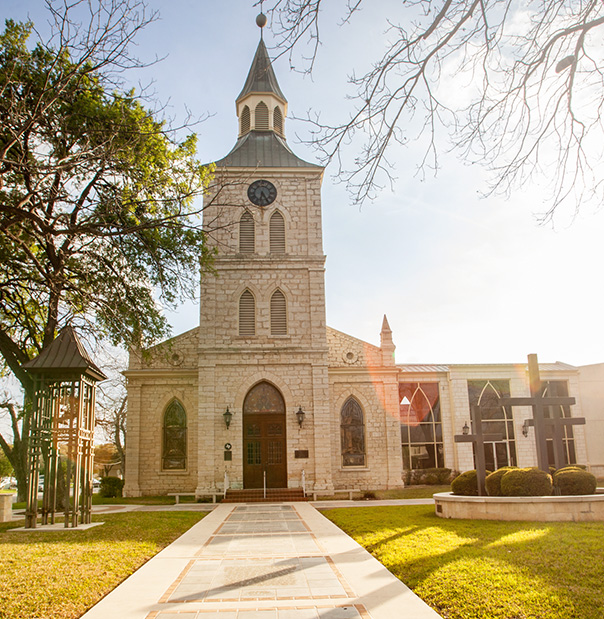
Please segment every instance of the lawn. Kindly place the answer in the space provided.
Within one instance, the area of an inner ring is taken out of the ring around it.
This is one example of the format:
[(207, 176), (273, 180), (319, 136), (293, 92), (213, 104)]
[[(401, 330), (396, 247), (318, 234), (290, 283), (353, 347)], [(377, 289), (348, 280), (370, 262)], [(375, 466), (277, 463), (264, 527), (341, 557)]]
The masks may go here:
[(602, 619), (604, 612), (602, 585), (604, 581), (604, 523), (550, 523), (446, 520), (435, 517), (433, 506), (353, 508), (323, 511), (325, 515), (367, 549), (394, 574), (446, 619)]
[(92, 521), (104, 521), (104, 525), (85, 531), (35, 532), (12, 533), (7, 531), (10, 527), (23, 526), (23, 522), (3, 523), (0, 527), (0, 615), (1, 619), (38, 619), (45, 618), (59, 619), (76, 618), (114, 588), (135, 570), (201, 519), (206, 514), (195, 512), (138, 512), (95, 516)]

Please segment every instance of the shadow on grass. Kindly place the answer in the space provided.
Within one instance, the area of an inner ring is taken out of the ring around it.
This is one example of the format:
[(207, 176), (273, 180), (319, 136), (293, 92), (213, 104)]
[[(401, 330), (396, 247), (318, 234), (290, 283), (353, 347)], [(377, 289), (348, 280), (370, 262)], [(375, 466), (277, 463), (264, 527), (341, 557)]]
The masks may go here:
[[(77, 530), (69, 529), (54, 531), (8, 532), (11, 529), (25, 526), (24, 519), (0, 524), (0, 548), (3, 543), (26, 545), (34, 543), (39, 547), (49, 544), (57, 544), (74, 545), (93, 542), (108, 543), (128, 542), (162, 544), (174, 538), (174, 530), (178, 529), (180, 534), (198, 522), (206, 514), (202, 512), (132, 512), (120, 514), (106, 514), (92, 516), (92, 522), (103, 522), (103, 525), (86, 530)], [(59, 516), (55, 521), (61, 525), (65, 520)]]
[(601, 619), (604, 615), (604, 603), (601, 598), (601, 583), (604, 578), (604, 567), (600, 559), (604, 554), (604, 523), (566, 523), (510, 522), (478, 520), (446, 520), (438, 518), (431, 506), (399, 506), (333, 510), (324, 514), (350, 534), (401, 580), (448, 617), (537, 618)]

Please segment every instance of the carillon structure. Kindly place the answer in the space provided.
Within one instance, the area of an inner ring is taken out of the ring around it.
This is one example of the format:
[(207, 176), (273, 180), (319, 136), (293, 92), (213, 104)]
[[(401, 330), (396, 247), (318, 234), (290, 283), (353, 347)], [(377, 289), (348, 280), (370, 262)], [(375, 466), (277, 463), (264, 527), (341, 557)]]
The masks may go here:
[[(43, 495), (41, 514), (41, 524), (54, 524), (58, 501), (58, 490), (62, 489), (65, 527), (76, 527), (80, 524), (88, 524), (91, 520), (91, 507), (93, 464), (93, 440), (95, 425), (95, 401), (96, 383), (107, 378), (90, 358), (72, 327), (68, 326), (62, 330), (58, 337), (34, 359), (24, 366), (34, 380), (34, 394), (29, 436), (28, 465), (28, 490), (25, 528), (36, 528), (38, 516), (38, 489), (40, 481), (40, 471), (44, 470)], [(64, 476), (61, 468), (60, 451), (66, 456)]]

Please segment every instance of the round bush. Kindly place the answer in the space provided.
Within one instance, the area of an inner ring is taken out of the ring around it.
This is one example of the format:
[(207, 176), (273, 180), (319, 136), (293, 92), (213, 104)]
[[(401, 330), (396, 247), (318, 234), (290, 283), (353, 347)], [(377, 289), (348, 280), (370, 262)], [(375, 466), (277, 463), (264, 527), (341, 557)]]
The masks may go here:
[(124, 484), (124, 480), (117, 477), (108, 476), (106, 477), (102, 477), (100, 481), (99, 495), (106, 498), (121, 497)]
[(501, 480), (503, 476), (507, 471), (516, 469), (518, 467), (509, 466), (505, 466), (507, 467), (502, 467), (491, 473), (486, 477), (485, 483), (486, 491), (489, 496), (502, 496), (501, 485)]
[[(470, 470), (461, 474), (452, 481), (451, 486), (452, 493), (456, 495), (469, 496), (478, 496), (477, 474), (475, 470)], [(490, 472), (486, 470), (486, 475), (490, 475)]]
[(580, 468), (575, 468), (567, 467), (558, 471), (554, 476), (554, 484), (560, 491), (561, 495), (583, 495), (594, 494), (596, 489), (597, 483), (596, 477), (592, 474)]
[(521, 468), (507, 471), (501, 478), (501, 488), (502, 496), (548, 496), (552, 494), (553, 486), (551, 475), (537, 468)]

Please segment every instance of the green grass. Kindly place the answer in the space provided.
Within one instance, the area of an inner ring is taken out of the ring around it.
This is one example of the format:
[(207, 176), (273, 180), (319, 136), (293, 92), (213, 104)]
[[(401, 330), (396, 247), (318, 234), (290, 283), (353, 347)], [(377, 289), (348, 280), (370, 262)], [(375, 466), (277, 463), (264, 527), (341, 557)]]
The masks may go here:
[(78, 617), (144, 563), (201, 519), (205, 514), (193, 512), (139, 512), (96, 516), (92, 521), (104, 521), (104, 525), (85, 531), (35, 532), (7, 533), (8, 528), (23, 526), (23, 521), (0, 524), (0, 617), (4, 619), (69, 619)]
[[(450, 485), (431, 485), (429, 486), (409, 486), (401, 489), (385, 490), (377, 490), (370, 492), (378, 500), (409, 499), (424, 498), (432, 498), (433, 494), (440, 492), (450, 492)], [(332, 495), (328, 496), (319, 495), (316, 499), (320, 501), (348, 499), (348, 492), (336, 492)], [(355, 500), (364, 500), (361, 493), (354, 493)]]
[(436, 518), (433, 506), (354, 508), (330, 510), (322, 512), (368, 550), (395, 575), (446, 619), (602, 619), (604, 612), (602, 585), (604, 581), (604, 523), (550, 523), (450, 520)]

